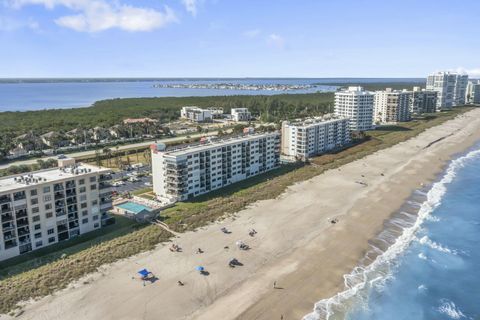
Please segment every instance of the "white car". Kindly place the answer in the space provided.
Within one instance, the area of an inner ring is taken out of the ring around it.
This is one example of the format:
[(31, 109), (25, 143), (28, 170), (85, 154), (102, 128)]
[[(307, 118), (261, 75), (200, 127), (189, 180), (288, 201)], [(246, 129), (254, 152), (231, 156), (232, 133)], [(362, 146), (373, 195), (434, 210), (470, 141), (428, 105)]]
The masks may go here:
[(145, 182), (144, 185), (146, 186), (150, 186), (148, 187), (152, 186), (152, 183), (150, 182)]

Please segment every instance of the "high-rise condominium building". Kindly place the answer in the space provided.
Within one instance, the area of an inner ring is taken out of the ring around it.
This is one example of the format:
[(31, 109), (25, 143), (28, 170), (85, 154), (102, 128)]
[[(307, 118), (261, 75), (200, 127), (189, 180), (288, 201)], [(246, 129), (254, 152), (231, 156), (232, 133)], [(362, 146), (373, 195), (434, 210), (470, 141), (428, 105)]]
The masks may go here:
[(350, 120), (350, 129), (353, 131), (359, 131), (372, 130), (373, 126), (374, 94), (365, 90), (361, 87), (348, 87), (348, 89), (335, 92), (335, 105), (334, 112), (337, 116), (351, 119)]
[(452, 107), (465, 104), (466, 89), (468, 81), (468, 75), (464, 75), (456, 73), (446, 72), (438, 72), (428, 76), (427, 81), (426, 90), (437, 91), (437, 111), (451, 109)]
[(206, 139), (203, 143), (174, 147), (167, 149), (161, 144), (152, 144), (152, 165), (153, 187), (155, 193), (161, 200), (170, 201), (182, 201), (223, 187), (247, 178), (273, 169), (279, 166), (280, 146), (280, 135), (277, 131), (272, 133), (253, 134), (210, 141)]
[(251, 114), (247, 108), (232, 108), (231, 110), (231, 114), (232, 120), (236, 122), (243, 121), (250, 121), (251, 117)]
[(376, 91), (374, 99), (374, 119), (375, 123), (382, 124), (402, 122), (408, 121), (411, 119), (409, 107), (410, 99), (410, 93), (404, 89), (403, 91), (397, 90), (393, 90), (390, 88), (385, 89), (387, 90), (381, 91)]
[(330, 150), (343, 147), (349, 144), (351, 137), (349, 126), (349, 119), (330, 115), (322, 117), (318, 117), (301, 120), (289, 121), (282, 122), (282, 130), (281, 153), (288, 158), (305, 160), (310, 157), (324, 153)]
[(426, 90), (419, 87), (414, 87), (412, 92), (410, 90), (410, 96), (409, 109), (411, 114), (415, 114), (432, 113), (436, 112), (437, 96), (437, 91), (432, 91)]
[(0, 217), (1, 221), (0, 234), (0, 261), (62, 241), (72, 238), (81, 234), (101, 228), (104, 215), (112, 206), (111, 197), (110, 170), (86, 164), (72, 164), (67, 166), (0, 178)]
[(468, 82), (466, 93), (466, 103), (475, 104), (480, 104), (480, 80), (473, 80)]
[(201, 107), (191, 106), (186, 106), (181, 108), (181, 116), (182, 118), (187, 119), (194, 122), (211, 122), (213, 118), (213, 116), (211, 110), (205, 109), (199, 108)]

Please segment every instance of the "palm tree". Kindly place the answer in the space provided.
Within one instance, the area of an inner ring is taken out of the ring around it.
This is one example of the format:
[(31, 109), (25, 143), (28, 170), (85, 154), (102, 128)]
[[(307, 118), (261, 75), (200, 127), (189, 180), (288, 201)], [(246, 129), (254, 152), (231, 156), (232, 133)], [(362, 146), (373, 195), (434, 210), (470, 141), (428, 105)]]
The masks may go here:
[(105, 147), (102, 151), (105, 156), (106, 154), (107, 160), (107, 166), (110, 167), (110, 162), (112, 153), (110, 148)]

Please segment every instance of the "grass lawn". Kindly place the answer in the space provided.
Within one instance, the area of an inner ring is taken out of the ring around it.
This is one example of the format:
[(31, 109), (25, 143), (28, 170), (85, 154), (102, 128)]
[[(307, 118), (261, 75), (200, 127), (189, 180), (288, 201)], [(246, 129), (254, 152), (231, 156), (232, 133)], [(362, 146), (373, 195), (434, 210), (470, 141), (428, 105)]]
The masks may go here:
[[(13, 310), (18, 302), (36, 297), (42, 297), (66, 286), (72, 281), (98, 269), (101, 265), (125, 258), (140, 252), (153, 249), (156, 244), (168, 240), (171, 235), (159, 227), (152, 225), (129, 225), (128, 221), (120, 221), (111, 231), (105, 230), (106, 234), (92, 234), (92, 238), (82, 241), (80, 236), (71, 246), (66, 242), (58, 247), (46, 248), (43, 256), (38, 256), (33, 251), (29, 257), (34, 261), (28, 261), (28, 256), (19, 257), (18, 261), (12, 259), (0, 265), (1, 275), (7, 277), (0, 281), (0, 314)], [(368, 137), (361, 143), (336, 153), (328, 154), (311, 159), (311, 164), (291, 164), (255, 177), (240, 182), (187, 202), (180, 203), (162, 212), (162, 218), (174, 231), (192, 230), (205, 225), (229, 214), (234, 213), (259, 200), (272, 199), (283, 193), (288, 186), (311, 178), (329, 169), (335, 168), (410, 138), (429, 128), (439, 124), (471, 109), (463, 106), (452, 111), (436, 114), (396, 126), (383, 127), (368, 133)], [(139, 193), (148, 194), (152, 189), (138, 190)]]

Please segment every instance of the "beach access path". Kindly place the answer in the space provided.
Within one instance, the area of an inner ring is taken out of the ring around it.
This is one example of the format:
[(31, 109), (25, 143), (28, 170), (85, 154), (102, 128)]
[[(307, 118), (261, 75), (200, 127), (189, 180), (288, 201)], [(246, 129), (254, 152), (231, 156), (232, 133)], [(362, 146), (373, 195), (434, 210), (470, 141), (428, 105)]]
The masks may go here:
[[(399, 208), (415, 189), (432, 182), (454, 155), (465, 150), (480, 139), (480, 109), (475, 109), (430, 129), (411, 139), (292, 186), (278, 198), (258, 202), (232, 217), (192, 232), (187, 232), (173, 240), (182, 248), (181, 252), (171, 252), (168, 244), (160, 245), (157, 249), (100, 268), (99, 272), (89, 275), (68, 288), (53, 295), (25, 305), (24, 313), (16, 319), (72, 320), (77, 319), (148, 319), (223, 319), (281, 319), (298, 319), (311, 311), (316, 301), (332, 296), (343, 288), (343, 275), (351, 271), (369, 248), (368, 241), (382, 230), (384, 222)], [(144, 268), (153, 272), (158, 280), (144, 285), (137, 279), (137, 271)], [(241, 239), (252, 249), (240, 251), (234, 243)], [(228, 260), (237, 258), (244, 266), (228, 267)], [(204, 266), (209, 275), (202, 275), (194, 269), (198, 266)], [(252, 237), (247, 234), (252, 227), (259, 233)], [(224, 226), (232, 232), (228, 235), (219, 230)], [(201, 248), (205, 253), (195, 254), (197, 248)], [(333, 225), (330, 221), (336, 218), (338, 222)], [(180, 279), (185, 286), (176, 285)], [(278, 289), (272, 288), (275, 281)]]

